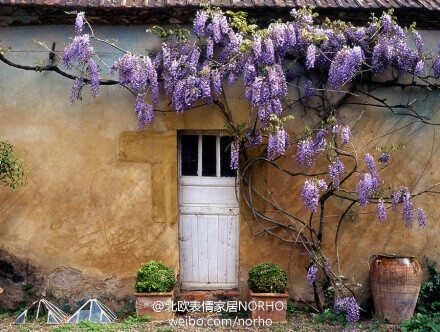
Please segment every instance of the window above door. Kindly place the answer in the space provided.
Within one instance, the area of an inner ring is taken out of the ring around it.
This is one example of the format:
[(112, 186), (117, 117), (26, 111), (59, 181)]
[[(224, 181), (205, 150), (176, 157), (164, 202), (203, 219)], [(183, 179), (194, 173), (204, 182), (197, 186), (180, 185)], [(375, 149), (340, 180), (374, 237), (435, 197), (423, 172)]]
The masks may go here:
[(221, 136), (214, 134), (202, 134), (182, 133), (180, 136), (180, 176), (205, 177), (235, 177), (235, 171), (230, 168), (230, 144), (234, 139), (229, 136)]

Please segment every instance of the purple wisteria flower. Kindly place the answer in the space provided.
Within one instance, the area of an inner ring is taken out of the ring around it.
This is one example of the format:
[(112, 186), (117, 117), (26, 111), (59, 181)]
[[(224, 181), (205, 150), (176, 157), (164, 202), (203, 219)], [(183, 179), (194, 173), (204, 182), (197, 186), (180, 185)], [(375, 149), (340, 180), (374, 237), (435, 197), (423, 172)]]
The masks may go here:
[(79, 12), (76, 17), (75, 24), (75, 33), (76, 35), (80, 35), (82, 32), (84, 26), (84, 22), (85, 14), (84, 12)]
[(153, 61), (147, 56), (145, 60), (144, 59), (145, 68), (147, 75), (148, 81), (149, 81), (152, 94), (152, 100), (153, 104), (157, 104), (159, 100), (159, 87), (156, 68), (155, 67)]
[(135, 68), (131, 71), (131, 77), (127, 78), (136, 92), (141, 92), (146, 88), (147, 84), (147, 74), (145, 69), (139, 64), (137, 64)]
[(437, 79), (438, 78), (440, 77), (440, 55), (435, 61), (433, 65), (434, 75)]
[(364, 208), (369, 204), (371, 195), (374, 189), (373, 181), (372, 177), (370, 173), (364, 173), (362, 178), (359, 182), (357, 186), (357, 195), (359, 200), (359, 204)]
[(65, 48), (62, 60), (67, 69), (71, 69), (75, 64), (76, 61), (79, 65), (87, 63), (93, 54), (93, 47), (90, 46), (90, 41), (89, 36), (90, 35), (86, 34), (81, 36), (76, 36), (71, 44)]
[(417, 214), (417, 218), (419, 227), (426, 227), (426, 214), (424, 210), (420, 208), (413, 209), (413, 205), (411, 201), (411, 195), (407, 187), (400, 187), (397, 191), (392, 193), (391, 197), (392, 201), (392, 207), (393, 211), (398, 211), (399, 204), (403, 204), (402, 214), (405, 224), (408, 228), (412, 228), (414, 218)]
[(356, 301), (353, 297), (347, 297), (343, 298), (340, 298), (335, 300), (333, 310), (334, 308), (335, 313), (338, 314), (342, 312), (345, 312), (347, 321), (349, 324), (353, 324), (359, 321), (360, 316), (359, 311), (359, 307)]
[(391, 33), (393, 30), (393, 24), (391, 16), (388, 14), (384, 14), (382, 17), (382, 25), (386, 33)]
[(309, 80), (308, 79), (304, 86), (304, 103), (307, 104), (316, 94), (316, 92), (313, 86), (313, 83)]
[(328, 273), (331, 272), (331, 261), (328, 259), (326, 259), (323, 264), (324, 271)]
[(340, 134), (341, 140), (341, 144), (344, 145), (348, 144), (350, 142), (352, 135), (351, 131), (349, 126), (334, 125), (332, 128), (332, 132), (335, 136), (338, 132)]
[(360, 205), (364, 208), (370, 203), (370, 199), (374, 192), (379, 190), (380, 182), (380, 178), (378, 173), (376, 169), (374, 160), (371, 155), (367, 153), (364, 157), (364, 161), (367, 167), (368, 172), (364, 173), (362, 178), (359, 182), (357, 186), (357, 193)]
[(298, 167), (303, 166), (308, 170), (313, 167), (315, 162), (316, 154), (315, 150), (313, 148), (313, 142), (312, 140), (309, 136), (308, 138), (301, 141), (297, 144), (296, 159), (296, 163)]
[(138, 126), (139, 130), (141, 130), (148, 124), (153, 122), (154, 120), (154, 113), (153, 109), (151, 105), (145, 103), (144, 98), (145, 98), (145, 94), (138, 94), (135, 105), (135, 110), (137, 114), (138, 120)]
[(382, 164), (380, 165), (384, 166), (389, 162), (390, 158), (390, 154), (386, 153), (382, 153), (378, 159), (378, 161)]
[(332, 185), (334, 189), (338, 190), (340, 185), (340, 177), (345, 171), (345, 167), (339, 157), (337, 157), (335, 161), (330, 165), (329, 166), (329, 174)]
[(279, 128), (276, 132), (269, 135), (267, 151), (268, 157), (269, 160), (273, 160), (278, 157), (285, 154), (286, 148), (288, 146), (290, 138), (288, 134), (285, 132), (284, 128)]
[(134, 73), (137, 67), (138, 63), (138, 56), (129, 53), (127, 54), (126, 54), (117, 61), (114, 64), (113, 68), (118, 71), (119, 79), (119, 84), (124, 85), (131, 83), (133, 73)]
[(239, 161), (239, 144), (237, 141), (233, 141), (235, 142), (232, 142), (230, 147), (231, 151), (230, 166), (231, 169), (238, 169)]
[(70, 103), (73, 105), (77, 100), (81, 99), (81, 91), (84, 84), (83, 83), (83, 79), (80, 77), (76, 77), (72, 86), (70, 94)]
[(352, 135), (351, 131), (349, 126), (348, 125), (343, 127), (342, 126), (340, 134), (341, 136), (341, 141), (342, 145), (345, 145), (349, 143)]
[(320, 152), (326, 149), (327, 143), (325, 136), (327, 135), (327, 130), (323, 128), (317, 131), (319, 132), (317, 133), (313, 142), (313, 148), (315, 152)]
[(311, 265), (308, 269), (307, 273), (306, 280), (307, 285), (312, 285), (314, 282), (315, 281), (318, 270), (318, 269), (315, 265)]
[(271, 38), (265, 38), (263, 42), (263, 54), (262, 54), (264, 61), (264, 63), (268, 65), (272, 65), (275, 61), (275, 57), (274, 46)]
[(253, 82), (255, 78), (257, 75), (257, 71), (254, 63), (252, 57), (249, 57), (244, 67), (244, 74), (243, 72), (244, 83), (246, 87), (250, 86)]
[(368, 152), (364, 157), (364, 161), (367, 167), (367, 169), (371, 176), (372, 184), (372, 189), (377, 191), (380, 185), (380, 177), (376, 169), (375, 163), (373, 158)]
[(308, 69), (314, 68), (315, 64), (315, 60), (316, 56), (317, 48), (314, 44), (310, 44), (307, 49), (306, 60), (306, 69), (310, 70)]
[(205, 26), (208, 19), (209, 18), (207, 12), (203, 10), (199, 10), (196, 14), (193, 25), (193, 28), (194, 32), (198, 37), (203, 38), (205, 37)]
[(206, 41), (206, 58), (209, 60), (213, 59), (214, 55), (214, 42), (212, 38), (208, 38)]
[(417, 31), (413, 31), (412, 36), (413, 40), (419, 54), (420, 55), (424, 54), (423, 53), (424, 43), (422, 38), (418, 32)]
[(96, 63), (92, 58), (88, 62), (88, 68), (90, 77), (90, 81), (92, 96), (96, 98), (99, 94), (100, 88), (100, 77), (98, 65)]
[(325, 137), (327, 134), (327, 130), (323, 128), (317, 132), (314, 140), (310, 137), (307, 138), (301, 141), (297, 144), (296, 159), (296, 163), (298, 167), (304, 166), (308, 170), (314, 166), (315, 160), (319, 152), (324, 151), (327, 145), (327, 142)]
[(211, 77), (213, 88), (214, 95), (218, 95), (222, 93), (223, 90), (222, 85), (222, 79), (221, 72), (218, 70), (213, 70), (211, 73)]
[(419, 227), (425, 228), (426, 226), (427, 221), (426, 220), (426, 214), (424, 210), (420, 208), (416, 209), (417, 214), (417, 218)]
[(260, 131), (258, 131), (255, 133), (254, 134), (253, 130), (249, 130), (246, 135), (247, 142), (246, 143), (247, 147), (249, 148), (253, 148), (261, 145), (262, 143), (262, 136)]
[(387, 218), (386, 211), (386, 207), (384, 203), (384, 200), (381, 198), (378, 203), (377, 208), (377, 213), (379, 222), (383, 223), (384, 222), (385, 222)]
[(320, 180), (316, 181), (315, 179), (309, 179), (305, 181), (305, 182), (301, 192), (302, 199), (305, 206), (309, 211), (313, 213), (317, 211), (319, 201), (319, 197), (320, 191), (324, 191), (327, 190), (327, 186), (324, 180)]
[(218, 43), (223, 40), (223, 36), (228, 34), (230, 28), (226, 18), (222, 12), (214, 12), (212, 15), (211, 19), (212, 23), (212, 36), (215, 42)]
[(363, 59), (363, 54), (362, 49), (358, 46), (351, 48), (344, 48), (337, 52), (330, 66), (328, 81), (333, 89), (337, 89), (345, 83), (353, 78), (362, 65)]
[(253, 51), (255, 60), (258, 60), (262, 58), (262, 40), (261, 36), (254, 36), (253, 43)]
[(407, 227), (410, 228), (412, 227), (412, 223), (414, 218), (414, 212), (412, 203), (410, 200), (411, 196), (407, 187), (400, 187), (399, 190), (391, 195), (392, 199), (392, 209), (395, 211), (399, 210), (398, 209), (398, 204), (403, 203), (403, 208), (402, 212), (403, 218)]
[(405, 223), (408, 228), (412, 228), (412, 225), (414, 217), (413, 205), (411, 201), (410, 200), (410, 193), (407, 191), (402, 195), (403, 207), (402, 213), (404, 218)]
[(373, 157), (368, 153), (364, 155), (364, 161), (366, 165), (368, 170), (370, 173), (374, 173), (376, 171), (375, 164)]
[(417, 75), (421, 75), (423, 73), (425, 64), (424, 65), (424, 61), (421, 59), (417, 61), (414, 69), (414, 74)]

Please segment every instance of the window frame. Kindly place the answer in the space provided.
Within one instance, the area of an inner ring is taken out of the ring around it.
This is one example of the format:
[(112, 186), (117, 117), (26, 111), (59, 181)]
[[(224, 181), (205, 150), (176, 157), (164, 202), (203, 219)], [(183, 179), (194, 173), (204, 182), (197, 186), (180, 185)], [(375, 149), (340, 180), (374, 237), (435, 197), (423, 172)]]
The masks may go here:
[[(223, 178), (233, 178), (236, 176), (221, 176), (221, 165), (220, 136), (221, 131), (203, 131), (197, 130), (195, 131), (179, 131), (178, 136), (178, 176), (181, 177), (204, 178), (204, 179)], [(184, 135), (198, 135), (198, 149), (197, 171), (197, 175), (182, 175), (182, 148), (181, 137)], [(202, 146), (203, 142), (203, 136), (216, 136), (216, 149), (215, 153), (216, 157), (216, 176), (202, 176), (203, 168), (203, 150)]]

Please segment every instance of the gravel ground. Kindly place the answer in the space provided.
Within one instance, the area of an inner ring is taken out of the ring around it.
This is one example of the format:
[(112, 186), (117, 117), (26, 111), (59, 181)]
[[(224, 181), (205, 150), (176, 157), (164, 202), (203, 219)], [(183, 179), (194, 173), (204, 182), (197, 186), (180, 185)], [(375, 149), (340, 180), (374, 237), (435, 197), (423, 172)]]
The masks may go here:
[[(99, 324), (81, 323), (80, 325), (72, 324), (53, 326), (42, 324), (35, 324), (13, 325), (15, 316), (7, 314), (0, 315), (0, 331), (16, 332), (39, 331), (66, 332), (64, 331), (81, 332), (97, 331), (110, 332), (124, 331), (128, 332), (155, 331), (160, 332), (183, 331), (272, 331), (296, 331), (313, 332), (342, 331), (346, 328), (325, 323), (318, 324), (313, 322), (313, 314), (298, 313), (290, 316), (287, 323), (283, 324), (274, 324), (269, 327), (247, 327), (240, 324), (245, 321), (233, 318), (229, 318), (226, 320), (218, 320), (214, 321), (214, 319), (221, 319), (219, 315), (187, 316), (176, 316), (176, 319), (181, 318), (183, 323), (181, 326), (170, 326), (169, 322), (157, 323), (159, 322), (136, 323), (119, 320), (112, 324)], [(400, 331), (399, 326), (387, 325), (380, 325), (376, 322), (370, 321), (361, 321), (357, 326), (355, 331), (388, 332), (395, 332)], [(230, 325), (227, 327), (207, 327), (208, 321), (213, 322), (220, 322)], [(199, 323), (203, 322), (204, 327), (197, 327), (185, 323), (194, 318)], [(235, 327), (231, 326), (235, 323)]]

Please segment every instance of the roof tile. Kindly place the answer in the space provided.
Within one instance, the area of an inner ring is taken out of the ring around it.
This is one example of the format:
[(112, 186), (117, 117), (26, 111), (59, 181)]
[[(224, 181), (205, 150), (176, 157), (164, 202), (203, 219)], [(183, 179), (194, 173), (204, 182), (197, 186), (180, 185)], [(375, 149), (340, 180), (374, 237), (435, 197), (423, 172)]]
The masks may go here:
[(210, 4), (214, 6), (242, 8), (252, 8), (289, 7), (308, 6), (312, 5), (318, 8), (329, 8), (352, 9), (360, 8), (369, 9), (375, 8), (418, 9), (425, 9), (431, 11), (440, 11), (440, 0), (199, 0), (201, 1), (193, 0), (0, 0), (0, 5), (23, 5), (39, 7), (39, 6), (80, 7), (96, 7), (119, 8), (151, 8), (174, 7), (184, 7), (188, 6), (195, 7), (202, 3)]

